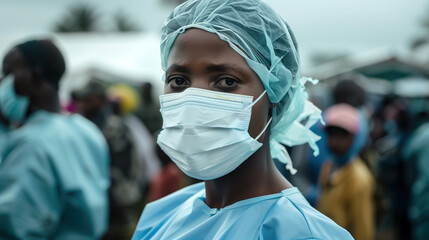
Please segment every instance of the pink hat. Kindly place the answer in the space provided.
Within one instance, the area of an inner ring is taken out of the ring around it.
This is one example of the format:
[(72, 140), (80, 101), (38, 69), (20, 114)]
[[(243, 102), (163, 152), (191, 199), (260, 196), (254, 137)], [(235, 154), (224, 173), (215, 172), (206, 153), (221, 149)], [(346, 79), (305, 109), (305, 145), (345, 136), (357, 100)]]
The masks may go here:
[(337, 104), (332, 106), (325, 111), (324, 115), (324, 119), (326, 123), (326, 127), (331, 126), (339, 127), (344, 129), (353, 134), (357, 133), (359, 129), (359, 111), (355, 108), (347, 104)]

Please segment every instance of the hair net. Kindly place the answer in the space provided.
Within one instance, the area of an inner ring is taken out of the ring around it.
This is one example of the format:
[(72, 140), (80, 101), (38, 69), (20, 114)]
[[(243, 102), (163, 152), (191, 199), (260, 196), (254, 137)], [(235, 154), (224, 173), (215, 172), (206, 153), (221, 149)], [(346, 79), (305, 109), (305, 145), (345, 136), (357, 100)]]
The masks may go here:
[(286, 164), (287, 168), (294, 174), (296, 170), (292, 168), (292, 163), (284, 145), (292, 146), (308, 142), (317, 156), (318, 149), (315, 143), (320, 138), (308, 129), (321, 118), (321, 111), (308, 101), (308, 96), (303, 85), (309, 80), (315, 85), (316, 81), (300, 77), (300, 63), (296, 40), (291, 30), (285, 21), (266, 4), (258, 0), (190, 0), (177, 7), (167, 19), (162, 29), (161, 50), (162, 67), (165, 72), (170, 50), (177, 36), (190, 28), (198, 28), (218, 35), (220, 39), (228, 42), (231, 47), (245, 59), (249, 65), (257, 74), (261, 80), (267, 92), (270, 101), (275, 104), (272, 114), (272, 121), (270, 139), (271, 156)]

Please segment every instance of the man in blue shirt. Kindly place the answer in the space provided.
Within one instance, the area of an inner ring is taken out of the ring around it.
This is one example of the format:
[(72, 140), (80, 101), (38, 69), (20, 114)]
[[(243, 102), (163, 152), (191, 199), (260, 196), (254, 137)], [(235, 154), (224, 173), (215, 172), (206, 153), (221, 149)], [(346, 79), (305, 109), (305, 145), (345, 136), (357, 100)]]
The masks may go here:
[(78, 115), (66, 116), (60, 114), (60, 105), (58, 95), (58, 87), (59, 81), (65, 70), (64, 59), (57, 47), (49, 40), (33, 40), (17, 45), (7, 53), (3, 61), (3, 78), (0, 82), (0, 111), (2, 116), (21, 127), (9, 132), (1, 154), (3, 159), (0, 166), (0, 239), (100, 239), (107, 228), (108, 210), (107, 194), (109, 185), (109, 160), (107, 146), (103, 137), (96, 126)]

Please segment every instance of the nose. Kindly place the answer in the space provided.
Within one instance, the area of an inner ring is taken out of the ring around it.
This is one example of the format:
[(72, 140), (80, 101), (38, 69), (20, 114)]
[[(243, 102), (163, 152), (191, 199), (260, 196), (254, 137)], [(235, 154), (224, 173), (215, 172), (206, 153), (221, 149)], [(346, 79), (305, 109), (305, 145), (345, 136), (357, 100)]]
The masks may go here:
[(338, 138), (331, 136), (329, 136), (328, 139), (328, 145), (332, 150), (336, 150), (339, 146), (340, 142)]
[(191, 80), (191, 82), (190, 87), (194, 88), (198, 88), (208, 90), (213, 90), (210, 85), (210, 81), (209, 77), (205, 74), (201, 74), (201, 75), (194, 76)]

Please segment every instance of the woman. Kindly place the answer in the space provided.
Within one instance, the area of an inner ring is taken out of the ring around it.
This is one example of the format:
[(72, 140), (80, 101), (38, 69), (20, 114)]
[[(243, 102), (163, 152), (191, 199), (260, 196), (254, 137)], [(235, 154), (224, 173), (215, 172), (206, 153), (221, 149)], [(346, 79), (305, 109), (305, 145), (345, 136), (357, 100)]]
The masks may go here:
[[(165, 72), (165, 94), (160, 97), (161, 111), (164, 120), (163, 129), (158, 138), (158, 144), (183, 172), (204, 182), (185, 188), (162, 199), (147, 205), (132, 239), (343, 239), (352, 239), (349, 233), (309, 206), (300, 193), (276, 170), (271, 156), (286, 163), (289, 170), (294, 170), (282, 144), (292, 145), (307, 142), (313, 147), (317, 138), (307, 128), (318, 120), (320, 112), (308, 102), (299, 77), (299, 59), (293, 34), (283, 20), (265, 4), (257, 0), (229, 1), (198, 0), (188, 1), (176, 8), (164, 24), (161, 47), (162, 65)], [(307, 127), (300, 124), (302, 119), (307, 119)]]
[(325, 130), (327, 137), (327, 145), (330, 159), (324, 163), (321, 169), (319, 181), (321, 192), (318, 204), (318, 210), (327, 215), (338, 224), (348, 230), (356, 240), (369, 240), (374, 238), (374, 202), (373, 202), (375, 186), (375, 181), (369, 169), (361, 159), (359, 155), (365, 140), (366, 133), (362, 127), (362, 122), (359, 110), (347, 104), (342, 103), (334, 105), (327, 109), (324, 115), (326, 124)]

